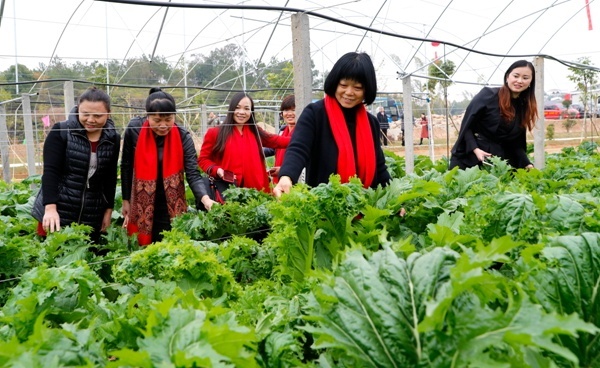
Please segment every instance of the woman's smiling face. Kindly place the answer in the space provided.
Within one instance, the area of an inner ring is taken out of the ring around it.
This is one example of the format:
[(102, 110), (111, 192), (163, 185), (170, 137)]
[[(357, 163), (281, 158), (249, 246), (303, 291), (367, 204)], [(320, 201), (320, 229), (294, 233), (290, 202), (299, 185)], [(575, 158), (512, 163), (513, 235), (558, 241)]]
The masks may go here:
[(341, 79), (338, 84), (337, 89), (336, 87), (335, 97), (342, 107), (347, 108), (352, 108), (362, 103), (364, 99), (364, 88), (362, 84), (353, 80), (347, 79)]
[(526, 67), (518, 67), (514, 69), (508, 74), (506, 82), (509, 89), (510, 89), (512, 97), (517, 97), (520, 93), (528, 88), (532, 82), (532, 72), (530, 68), (525, 66)]
[(252, 113), (251, 106), (251, 100), (247, 97), (243, 97), (237, 105), (234, 111), (233, 117), (235, 124), (244, 124), (248, 122), (250, 118)]

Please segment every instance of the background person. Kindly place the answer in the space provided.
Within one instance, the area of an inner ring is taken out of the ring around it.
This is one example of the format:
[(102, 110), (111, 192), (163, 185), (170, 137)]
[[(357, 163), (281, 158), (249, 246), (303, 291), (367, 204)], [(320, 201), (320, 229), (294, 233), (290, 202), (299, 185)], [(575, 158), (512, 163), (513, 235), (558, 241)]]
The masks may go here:
[(388, 144), (388, 139), (387, 134), (389, 127), (389, 123), (387, 114), (386, 114), (384, 109), (381, 105), (378, 109), (377, 118), (380, 127), (381, 133), (381, 141), (383, 145), (387, 146)]
[(232, 172), (235, 177), (237, 186), (251, 188), (270, 193), (270, 183), (266, 167), (265, 158), (263, 151), (263, 146), (278, 149), (286, 148), (290, 140), (290, 136), (282, 136), (269, 133), (257, 126), (254, 114), (254, 103), (251, 97), (243, 92), (237, 92), (230, 102), (226, 119), (222, 125), (208, 129), (204, 137), (198, 160), (198, 164), (204, 172), (213, 177), (222, 179), (225, 175), (225, 171)]
[(450, 168), (457, 167), (464, 169), (482, 164), (485, 159), (492, 156), (497, 156), (508, 161), (513, 168), (532, 168), (533, 166), (526, 153), (526, 131), (533, 129), (537, 116), (537, 103), (535, 97), (535, 70), (533, 64), (525, 60), (520, 60), (513, 63), (505, 73), (503, 86), (498, 88), (484, 87), (473, 99), (466, 109), (462, 122), (458, 138), (451, 151)]
[[(280, 132), (280, 136), (291, 137), (296, 125), (295, 102), (295, 95), (289, 95), (283, 99), (280, 108), (280, 110), (285, 126)], [(273, 183), (278, 184), (278, 179), (279, 170), (283, 162), (286, 149), (283, 149), (278, 149), (274, 150), (275, 161), (273, 167), (269, 171), (269, 173), (272, 177)]]
[(419, 145), (422, 145), (423, 139), (429, 139), (429, 134), (428, 121), (426, 116), (425, 113), (421, 113), (420, 122), (421, 128), (420, 137), (420, 141)]
[(103, 91), (92, 86), (79, 97), (78, 104), (68, 116), (67, 120), (54, 125), (45, 140), (43, 150), (43, 166), (42, 185), (34, 203), (32, 214), (39, 221), (38, 234), (45, 237), (48, 232), (59, 231), (62, 227), (75, 223), (88, 225), (94, 228), (90, 238), (95, 242), (99, 240), (101, 232), (105, 232), (111, 222), (117, 179), (117, 169), (120, 147), (120, 136), (116, 130), (113, 122), (109, 117), (111, 109), (109, 96)]
[(299, 119), (279, 173), (280, 179), (273, 192), (276, 196), (289, 192), (293, 183), (297, 182), (300, 173), (306, 166), (306, 183), (314, 187), (321, 183), (327, 183), (331, 174), (339, 174), (343, 182), (347, 182), (350, 177), (358, 176), (365, 187), (374, 187), (387, 184), (390, 179), (380, 141), (379, 125), (375, 117), (367, 112), (364, 105), (371, 105), (376, 98), (377, 86), (375, 71), (370, 57), (365, 53), (350, 52), (344, 55), (335, 63), (324, 84), (325, 98), (310, 104), (304, 109)]
[(202, 178), (197, 166), (197, 155), (192, 137), (186, 129), (176, 123), (176, 104), (173, 97), (159, 88), (152, 88), (146, 100), (146, 118), (133, 118), (128, 125), (124, 137), (121, 167), (123, 208), (122, 213), (125, 219), (123, 226), (127, 228), (129, 235), (137, 234), (139, 245), (146, 245), (162, 239), (161, 232), (171, 228), (171, 219), (182, 213), (186, 212), (188, 207), (185, 194), (184, 173), (197, 202), (201, 202), (208, 211), (214, 203), (207, 194)]
[(220, 121), (219, 122), (219, 118), (214, 112), (210, 112), (208, 116), (208, 119), (207, 126), (214, 126), (219, 125)]

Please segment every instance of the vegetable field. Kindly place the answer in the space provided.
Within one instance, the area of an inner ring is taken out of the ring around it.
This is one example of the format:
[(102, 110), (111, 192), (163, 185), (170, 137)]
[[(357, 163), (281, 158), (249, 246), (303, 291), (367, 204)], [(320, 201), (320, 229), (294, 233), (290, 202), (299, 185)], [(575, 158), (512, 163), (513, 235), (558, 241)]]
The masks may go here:
[(342, 185), (335, 176), (329, 184), (310, 189), (299, 186), (279, 200), (263, 193), (244, 189), (230, 189), (227, 203), (207, 213), (193, 210), (175, 219), (164, 240), (141, 249), (123, 233), (117, 207), (113, 225), (101, 245), (91, 246), (85, 226), (71, 226), (42, 240), (35, 235), (35, 222), (29, 214), (34, 194), (29, 185), (39, 178), (12, 185), (0, 184), (0, 366), (15, 367), (496, 367), (600, 367), (600, 156), (597, 145), (588, 142), (549, 156), (545, 170), (515, 171), (498, 159), (483, 170), (447, 171), (445, 161), (432, 162), (421, 156), (415, 164), (415, 174), (405, 176), (403, 159), (391, 154), (386, 157), (394, 180), (387, 188), (366, 191), (357, 181)]

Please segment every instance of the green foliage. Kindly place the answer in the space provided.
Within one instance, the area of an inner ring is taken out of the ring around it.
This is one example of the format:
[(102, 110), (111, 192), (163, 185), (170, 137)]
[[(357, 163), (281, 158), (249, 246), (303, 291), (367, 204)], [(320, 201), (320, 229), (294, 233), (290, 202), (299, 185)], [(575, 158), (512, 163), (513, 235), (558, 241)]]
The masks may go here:
[(598, 293), (600, 262), (600, 161), (597, 143), (586, 142), (547, 157), (545, 169), (515, 170), (497, 157), (483, 169), (447, 170), (447, 160), (417, 159), (413, 175), (403, 173), (403, 159), (387, 156), (394, 178), (385, 188), (365, 189), (357, 180), (342, 185), (337, 177), (313, 189), (300, 185), (279, 199), (252, 190), (234, 189), (228, 193), (228, 203), (208, 213), (190, 212), (176, 219), (163, 241), (140, 249), (127, 237), (118, 217), (99, 244), (91, 244), (85, 226), (69, 226), (43, 240), (34, 234), (36, 223), (29, 215), (33, 198), (27, 185), (0, 185), (0, 228), (0, 366), (132, 366), (389, 367), (597, 367), (600, 361)]
[(264, 247), (254, 240), (244, 237), (235, 236), (228, 240), (223, 242), (216, 248), (218, 258), (228, 266), (237, 282), (243, 285), (253, 283), (261, 279), (267, 279), (272, 276), (272, 272), (277, 260), (273, 249)]
[(118, 361), (108, 363), (107, 367), (148, 367), (165, 366), (188, 367), (216, 366), (221, 367), (258, 367), (253, 355), (246, 347), (254, 343), (254, 335), (248, 328), (238, 325), (232, 313), (213, 315), (200, 310), (173, 306), (168, 300), (150, 311), (142, 338), (138, 340), (139, 350), (123, 349), (112, 352)]
[(563, 126), (566, 130), (568, 134), (572, 128), (577, 124), (577, 121), (570, 117), (568, 118), (563, 120), (562, 123)]
[[(592, 99), (597, 96), (597, 92), (591, 91), (598, 82), (598, 71), (594, 69), (587, 69), (584, 67), (573, 66), (568, 68), (572, 74), (568, 76), (568, 79), (575, 83), (577, 88), (582, 94), (581, 99), (585, 105)], [(581, 57), (577, 59), (577, 64), (592, 65), (590, 58), (586, 56), (587, 57)]]
[[(600, 326), (600, 298), (597, 291), (600, 280), (600, 233), (584, 233), (580, 235), (559, 236), (551, 240), (547, 246), (540, 251), (545, 266), (533, 272), (524, 268), (532, 265), (522, 264), (518, 272), (531, 274), (531, 293), (546, 311), (569, 315), (577, 314), (581, 319), (597, 326)], [(579, 359), (580, 367), (594, 367), (600, 365), (600, 342), (595, 334), (587, 333), (581, 333), (576, 336), (562, 336), (560, 340), (561, 344), (573, 352)]]
[(555, 139), (554, 138), (555, 130), (554, 124), (548, 124), (546, 127), (546, 139), (551, 140)]
[(311, 308), (315, 312), (306, 318), (315, 324), (305, 328), (317, 336), (315, 348), (326, 349), (326, 355), (339, 367), (378, 367), (523, 366), (531, 366), (533, 357), (546, 365), (552, 362), (541, 351), (550, 352), (576, 364), (579, 358), (570, 350), (554, 342), (553, 337), (561, 335), (576, 337), (579, 331), (597, 334), (598, 328), (579, 319), (575, 314), (567, 316), (542, 312), (540, 306), (532, 303), (519, 285), (500, 275), (484, 269), (494, 261), (504, 259), (504, 254), (517, 245), (505, 239), (487, 247), (481, 246), (474, 252), (466, 252), (461, 255), (443, 248), (437, 248), (425, 254), (414, 253), (406, 260), (399, 258), (388, 248), (376, 253), (368, 260), (359, 251), (350, 252), (333, 275), (323, 275), (323, 283), (313, 289)]
[(427, 84), (427, 88), (430, 93), (435, 94), (435, 89), (438, 84), (445, 89), (453, 83), (450, 79), (454, 73), (456, 67), (455, 63), (451, 60), (441, 60), (439, 59), (428, 65), (428, 74), (433, 77), (438, 79), (432, 79), (428, 80)]
[(359, 180), (355, 179), (345, 186), (341, 184), (339, 176), (332, 176), (328, 185), (323, 184), (309, 191), (306, 187), (299, 186), (278, 201), (270, 203), (269, 210), (273, 214), (272, 225), (273, 231), (265, 242), (268, 246), (276, 248), (279, 255), (280, 271), (281, 275), (288, 277), (297, 282), (302, 282), (313, 268), (329, 268), (344, 248), (348, 242), (351, 223), (355, 217), (359, 215), (365, 204), (364, 191)]
[(225, 293), (236, 295), (238, 291), (238, 287), (230, 270), (219, 261), (214, 253), (206, 250), (202, 243), (191, 240), (183, 233), (174, 230), (166, 233), (163, 241), (151, 244), (143, 249), (134, 253), (113, 268), (113, 277), (115, 281), (124, 284), (137, 284), (140, 279), (147, 278), (158, 280), (175, 281), (178, 286), (185, 290), (192, 289), (199, 294), (209, 297), (220, 297)]
[(210, 212), (197, 212), (191, 211), (174, 219), (172, 223), (172, 229), (187, 233), (193, 240), (218, 240), (227, 238), (234, 235), (246, 236), (259, 240), (264, 238), (271, 215), (267, 209), (267, 202), (274, 200), (271, 195), (248, 188), (230, 188), (225, 193), (227, 200), (225, 204), (213, 206)]
[(103, 298), (101, 290), (103, 283), (94, 272), (84, 265), (73, 265), (53, 268), (38, 267), (31, 270), (23, 275), (19, 284), (14, 288), (10, 297), (2, 309), (2, 313), (0, 317), (3, 326), (0, 330), (0, 335), (6, 340), (14, 336), (21, 341), (26, 341), (34, 331), (34, 327), (38, 316), (43, 316), (44, 321), (53, 327), (57, 327), (64, 323), (76, 322), (80, 324), (86, 319), (89, 324), (89, 319), (93, 316), (97, 306)]

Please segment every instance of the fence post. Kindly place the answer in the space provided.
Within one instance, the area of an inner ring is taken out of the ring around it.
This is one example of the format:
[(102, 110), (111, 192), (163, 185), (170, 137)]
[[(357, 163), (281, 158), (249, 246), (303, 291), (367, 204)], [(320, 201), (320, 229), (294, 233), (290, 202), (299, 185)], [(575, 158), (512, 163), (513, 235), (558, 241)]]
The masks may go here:
[(544, 102), (544, 58), (540, 57), (534, 57), (535, 77), (536, 85), (534, 91), (537, 103), (538, 111), (538, 119), (533, 130), (534, 142), (534, 164), (536, 168), (541, 169), (545, 168), (545, 130), (544, 105), (543, 100)]
[(404, 126), (405, 130), (405, 170), (408, 175), (414, 172), (414, 155), (413, 132), (413, 128), (414, 120), (412, 108), (412, 94), (411, 77), (407, 76), (402, 79), (403, 89)]
[(33, 134), (32, 117), (30, 99), (30, 94), (23, 94), (22, 97), (23, 111), (23, 115), (25, 134), (25, 138), (27, 157), (28, 171), (28, 175), (31, 176), (36, 174), (35, 144)]
[(69, 114), (72, 109), (75, 105), (74, 91), (73, 82), (71, 81), (65, 81), (64, 86), (64, 95), (65, 115), (67, 120), (69, 115)]
[(295, 109), (296, 117), (300, 116), (304, 107), (311, 103), (312, 99), (312, 78), (310, 48), (310, 42), (309, 19), (307, 14), (303, 13), (297, 13), (291, 15), (292, 25), (293, 64), (294, 72), (294, 79)]
[(208, 128), (208, 116), (207, 105), (202, 103), (201, 108), (201, 114), (200, 112), (201, 118), (201, 123), (199, 135), (203, 139), (204, 136)]
[(3, 178), (6, 183), (11, 183), (10, 167), (9, 146), (9, 142), (7, 126), (6, 121), (6, 110), (4, 105), (0, 105), (0, 155), (2, 156)]

